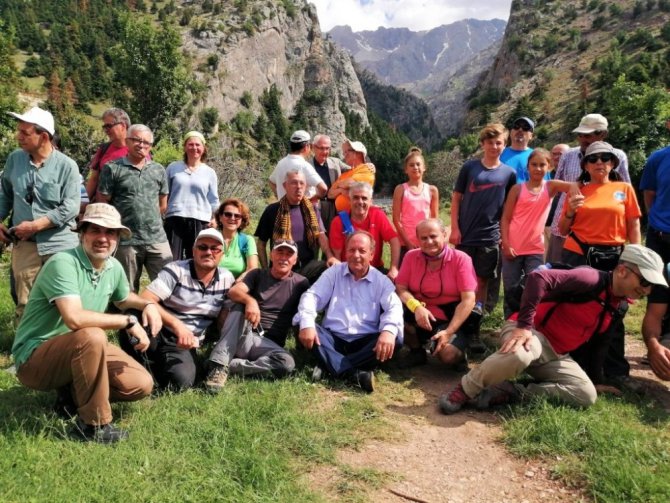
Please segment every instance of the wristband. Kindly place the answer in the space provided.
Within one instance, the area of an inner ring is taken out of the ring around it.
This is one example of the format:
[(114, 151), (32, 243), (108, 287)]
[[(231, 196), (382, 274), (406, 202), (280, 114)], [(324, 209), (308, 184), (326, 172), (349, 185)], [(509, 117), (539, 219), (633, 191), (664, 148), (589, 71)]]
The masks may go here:
[(410, 312), (414, 313), (418, 307), (425, 307), (425, 303), (421, 302), (414, 298), (413, 298), (408, 301), (407, 301), (406, 305)]

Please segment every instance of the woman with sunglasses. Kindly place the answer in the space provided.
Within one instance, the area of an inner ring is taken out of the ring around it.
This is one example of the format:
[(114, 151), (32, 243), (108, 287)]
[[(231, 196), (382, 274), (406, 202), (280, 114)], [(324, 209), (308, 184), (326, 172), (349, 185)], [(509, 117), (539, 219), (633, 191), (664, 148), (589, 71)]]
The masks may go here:
[(420, 222), (415, 229), (420, 247), (407, 252), (395, 281), (397, 293), (405, 307), (405, 332), (404, 343), (411, 349), (399, 365), (406, 368), (426, 363), (427, 359), (426, 350), (421, 346), (431, 340), (430, 351), (446, 364), (455, 364), (462, 361), (472, 333), (481, 316), (471, 313), (475, 303), (477, 280), (471, 258), (466, 253), (448, 247), (449, 231), (440, 220), (431, 218)]
[(184, 137), (184, 160), (172, 162), (166, 169), (169, 187), (168, 204), (164, 226), (172, 252), (174, 260), (192, 259), (192, 249), (196, 238), (200, 231), (208, 227), (216, 227), (216, 221), (213, 215), (219, 205), (218, 186), (217, 176), (214, 170), (205, 163), (207, 156), (206, 140), (202, 134), (196, 131), (190, 131)]
[[(582, 173), (579, 178), (581, 195), (570, 195), (566, 200), (559, 223), (559, 231), (567, 236), (562, 254), (561, 261), (572, 266), (589, 265), (599, 270), (612, 271), (616, 266), (625, 243), (641, 244), (640, 220), (641, 212), (634, 188), (628, 183), (621, 181), (618, 173), (614, 169), (619, 165), (619, 159), (616, 155), (614, 149), (608, 142), (596, 141), (588, 146), (581, 161)], [(612, 330), (613, 336), (604, 368), (606, 377), (617, 380), (628, 376), (629, 366), (624, 356), (624, 323), (620, 320)], [(583, 359), (578, 355), (573, 355), (578, 362)]]
[(215, 219), (222, 234), (225, 242), (223, 250), (223, 255), (219, 265), (230, 271), (239, 283), (248, 271), (259, 267), (258, 254), (256, 244), (253, 238), (242, 232), (250, 223), (250, 212), (248, 206), (239, 199), (231, 198), (222, 202), (215, 214)]

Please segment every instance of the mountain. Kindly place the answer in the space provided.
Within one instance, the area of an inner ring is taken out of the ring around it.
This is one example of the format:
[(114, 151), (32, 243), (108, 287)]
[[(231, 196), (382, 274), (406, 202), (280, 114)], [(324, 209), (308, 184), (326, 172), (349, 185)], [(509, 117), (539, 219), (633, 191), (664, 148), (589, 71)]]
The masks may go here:
[[(463, 104), (469, 91), (476, 83), (481, 73), (489, 67), (493, 60), (493, 54), (503, 35), (506, 22), (498, 19), (487, 21), (467, 19), (426, 31), (414, 32), (406, 28), (380, 28), (374, 31), (353, 32), (349, 26), (337, 26), (328, 32), (327, 37), (350, 53), (358, 65), (376, 75), (382, 83), (402, 88), (427, 101), (437, 118), (437, 125), (441, 133), (447, 135), (459, 132), (461, 119), (465, 111)], [(457, 82), (450, 85), (451, 77), (457, 75)]]
[(605, 115), (610, 122), (608, 141), (627, 152), (633, 180), (638, 176), (646, 157), (652, 150), (670, 142), (665, 122), (670, 116), (670, 96), (666, 91), (670, 84), (670, 0), (622, 0), (617, 2), (570, 0), (557, 2), (530, 0), (514, 0), (504, 38), (493, 63), (472, 93), (464, 130), (475, 131), (487, 122), (498, 121), (508, 124), (518, 115), (526, 115), (536, 120), (536, 143), (550, 146), (554, 143), (574, 141), (573, 129), (584, 114), (595, 112)]

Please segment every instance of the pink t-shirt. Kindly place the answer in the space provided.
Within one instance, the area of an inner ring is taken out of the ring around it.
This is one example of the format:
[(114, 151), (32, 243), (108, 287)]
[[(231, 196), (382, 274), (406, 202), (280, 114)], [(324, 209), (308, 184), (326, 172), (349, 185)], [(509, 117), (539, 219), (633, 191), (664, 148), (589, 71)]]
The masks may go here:
[(526, 183), (520, 184), (520, 192), (513, 211), (508, 233), (509, 244), (515, 251), (519, 255), (544, 254), (545, 249), (544, 242), (544, 227), (550, 210), (551, 200), (546, 182), (543, 180), (541, 190), (536, 194), (529, 192)]
[(91, 168), (97, 171), (101, 171), (105, 164), (114, 160), (119, 159), (126, 156), (128, 152), (128, 149), (126, 145), (120, 146), (122, 147), (117, 147), (112, 144), (111, 143), (102, 156), (102, 157), (98, 162), (98, 158), (101, 152), (101, 148), (98, 149), (94, 155), (91, 164)]
[(411, 243), (418, 247), (419, 241), (416, 235), (416, 227), (419, 222), (429, 217), (431, 200), (430, 185), (426, 183), (422, 183), (423, 187), (419, 194), (413, 193), (407, 183), (403, 183), (403, 194), (400, 212), (400, 221)]
[(420, 249), (415, 249), (408, 251), (404, 258), (395, 281), (396, 285), (403, 285), (412, 293), (417, 300), (425, 302), (428, 310), (439, 320), (447, 320), (446, 315), (437, 306), (460, 300), (462, 291), (477, 291), (477, 280), (471, 258), (463, 252), (447, 247), (442, 260), (442, 267), (434, 271), (428, 270), (428, 261)]

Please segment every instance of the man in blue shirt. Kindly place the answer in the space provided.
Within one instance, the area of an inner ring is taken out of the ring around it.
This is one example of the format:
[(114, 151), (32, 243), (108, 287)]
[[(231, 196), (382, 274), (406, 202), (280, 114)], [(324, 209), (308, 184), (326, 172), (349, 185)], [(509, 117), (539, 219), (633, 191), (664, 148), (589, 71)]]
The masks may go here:
[[(401, 344), (403, 335), (403, 309), (393, 284), (384, 274), (370, 266), (375, 244), (371, 235), (364, 231), (354, 231), (345, 242), (346, 263), (340, 263), (326, 270), (308, 291), (303, 294), (294, 322), (300, 326), (299, 341), (316, 355), (318, 362), (313, 378), (320, 378), (322, 368), (335, 377), (344, 377), (368, 392), (374, 391), (374, 375), (371, 369), (378, 362), (384, 362), (392, 357), (396, 344)], [(316, 324), (317, 313), (325, 309), (321, 325)]]
[(527, 168), (528, 163), (528, 159), (533, 149), (528, 146), (533, 137), (535, 123), (529, 117), (520, 117), (515, 120), (511, 129), (510, 136), (510, 145), (506, 147), (500, 157), (500, 161), (505, 164), (514, 168), (516, 172), (517, 183), (522, 183), (530, 179)]

